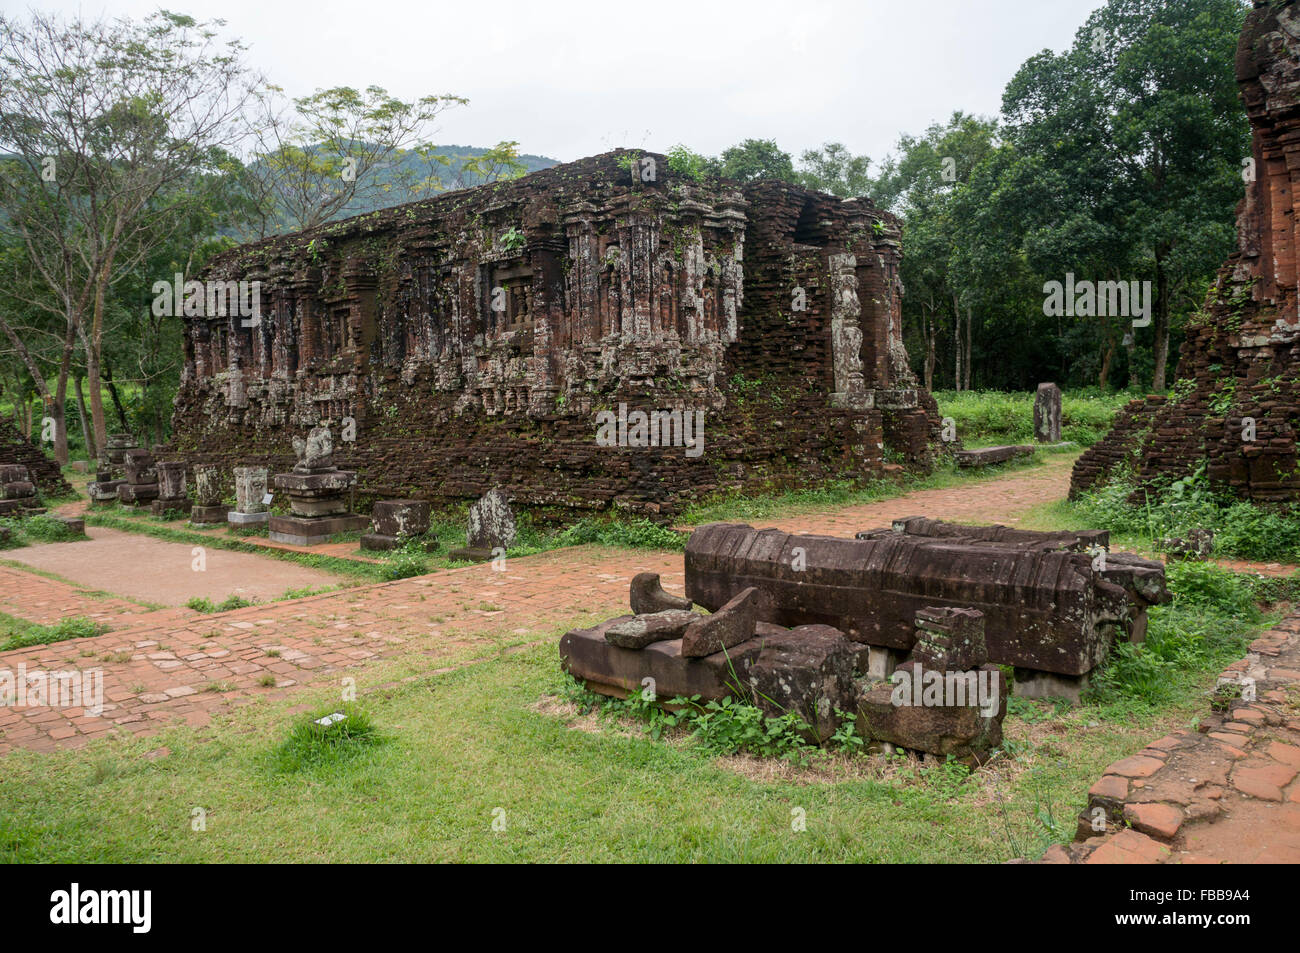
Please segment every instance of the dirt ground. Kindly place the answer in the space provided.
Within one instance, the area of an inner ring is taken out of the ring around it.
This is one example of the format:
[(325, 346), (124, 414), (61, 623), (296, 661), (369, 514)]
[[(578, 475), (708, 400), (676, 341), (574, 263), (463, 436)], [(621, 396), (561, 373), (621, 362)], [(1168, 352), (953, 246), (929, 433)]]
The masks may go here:
[(99, 527), (87, 527), (88, 541), (37, 544), (3, 553), (7, 559), (56, 574), (65, 579), (136, 600), (177, 607), (194, 597), (205, 597), (217, 603), (232, 595), (263, 601), (281, 597), (286, 590), (337, 585), (343, 577), (300, 566), (288, 560), (204, 547), (202, 571), (195, 569), (196, 555), (190, 545), (163, 541), (156, 538)]

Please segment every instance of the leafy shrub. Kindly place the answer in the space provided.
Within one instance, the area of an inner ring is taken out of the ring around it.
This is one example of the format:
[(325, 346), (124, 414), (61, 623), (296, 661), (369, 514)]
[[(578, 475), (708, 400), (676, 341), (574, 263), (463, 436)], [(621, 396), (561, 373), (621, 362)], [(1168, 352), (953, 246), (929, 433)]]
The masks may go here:
[(418, 551), (412, 546), (408, 546), (393, 551), (393, 555), (387, 560), (383, 572), (384, 578), (392, 580), (407, 578), (424, 574), (428, 572), (428, 564), (424, 554)]
[(1213, 555), (1259, 561), (1300, 561), (1300, 514), (1293, 509), (1271, 509), (1229, 497), (1211, 487), (1202, 465), (1196, 472), (1167, 484), (1138, 488), (1129, 473), (1114, 474), (1108, 483), (1081, 495), (1075, 502), (1076, 512), (1094, 525), (1117, 533), (1141, 536), (1155, 544), (1167, 537), (1186, 538), (1193, 529), (1208, 529), (1214, 532)]
[(1089, 699), (1105, 704), (1153, 706), (1167, 702), (1180, 690), (1206, 674), (1213, 673), (1242, 655), (1263, 618), (1257, 604), (1262, 593), (1281, 588), (1277, 584), (1209, 565), (1188, 562), (1168, 566), (1167, 576), (1173, 600), (1169, 605), (1151, 607), (1146, 641), (1139, 643), (1117, 642), (1104, 668), (1094, 677)]

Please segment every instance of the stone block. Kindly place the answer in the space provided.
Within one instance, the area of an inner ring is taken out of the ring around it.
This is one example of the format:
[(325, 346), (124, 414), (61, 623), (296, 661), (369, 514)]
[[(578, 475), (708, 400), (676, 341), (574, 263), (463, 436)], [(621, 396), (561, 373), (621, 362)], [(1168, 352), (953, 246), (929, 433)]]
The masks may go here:
[(1036, 441), (1042, 443), (1058, 443), (1061, 439), (1062, 409), (1062, 394), (1060, 389), (1055, 383), (1043, 383), (1038, 385), (1033, 410), (1033, 426)]
[(421, 536), (428, 532), (430, 524), (430, 504), (425, 501), (405, 499), (376, 501), (371, 512), (373, 533), (384, 536), (395, 537), (410, 537)]
[(234, 468), (235, 493), (236, 501), (235, 512), (247, 515), (266, 513), (267, 507), (263, 501), (268, 489), (268, 470), (264, 467), (249, 466)]
[(762, 649), (761, 640), (753, 639), (711, 656), (693, 658), (681, 654), (681, 639), (654, 642), (641, 649), (620, 648), (607, 642), (606, 633), (609, 627), (631, 620), (634, 616), (624, 615), (591, 628), (571, 631), (560, 640), (560, 653), (564, 670), (586, 683), (590, 690), (625, 699), (632, 689), (642, 687), (642, 679), (652, 677), (658, 697), (666, 701), (679, 695), (688, 696), (699, 695), (703, 701), (745, 696), (747, 678)]
[(762, 645), (762, 650), (749, 675), (747, 683), (755, 704), (773, 718), (796, 711), (810, 727), (810, 741), (824, 745), (844, 721), (837, 712), (853, 712), (855, 700), (854, 673), (858, 646), (837, 629), (822, 625), (810, 625), (789, 629), (758, 621), (754, 636)]
[(741, 591), (710, 615), (696, 617), (682, 636), (682, 655), (689, 657), (701, 657), (714, 654), (754, 637), (756, 623), (771, 613), (772, 601), (765, 591), (751, 587)]
[(670, 609), (647, 614), (638, 614), (625, 621), (609, 627), (604, 636), (611, 645), (628, 649), (642, 649), (655, 642), (681, 638), (686, 629), (700, 617), (688, 610)]
[(471, 549), (511, 548), (516, 538), (517, 532), (514, 515), (504, 491), (494, 487), (470, 508), (468, 521), (467, 546)]
[(125, 452), (123, 461), (126, 479), (129, 484), (136, 485), (156, 485), (158, 480), (154, 455), (150, 451), (136, 449)]
[(191, 507), (189, 519), (194, 525), (214, 525), (228, 522), (227, 513), (227, 507), (219, 503), (214, 505), (195, 505)]
[[(194, 498), (196, 507), (209, 508), (215, 508), (220, 506), (222, 497), (221, 472), (217, 466), (208, 464), (201, 464), (194, 467)], [(224, 520), (224, 512), (222, 518)]]
[(270, 514), (267, 510), (263, 509), (262, 511), (249, 513), (236, 510), (227, 512), (226, 517), (228, 522), (233, 525), (245, 526), (269, 522)]
[(927, 670), (913, 662), (905, 662), (894, 672), (891, 682), (867, 684), (859, 696), (857, 729), (868, 742), (885, 743), (942, 757), (951, 755), (968, 764), (980, 763), (1002, 742), (1002, 722), (1006, 713), (1007, 698), (1002, 673), (996, 665), (986, 665), (969, 672)]
[(159, 497), (158, 484), (134, 484), (127, 482), (120, 485), (117, 490), (118, 501), (123, 504), (134, 506), (141, 503), (151, 502)]

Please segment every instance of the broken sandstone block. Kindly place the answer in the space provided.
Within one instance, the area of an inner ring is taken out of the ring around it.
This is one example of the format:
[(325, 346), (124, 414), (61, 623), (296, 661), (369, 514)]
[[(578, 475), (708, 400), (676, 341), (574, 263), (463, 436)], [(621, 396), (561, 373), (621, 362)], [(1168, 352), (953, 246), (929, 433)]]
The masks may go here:
[(771, 600), (765, 591), (751, 587), (740, 592), (711, 615), (698, 617), (687, 629), (682, 638), (682, 654), (689, 657), (700, 657), (713, 654), (752, 638), (759, 618), (766, 612), (770, 612)]
[(655, 642), (680, 638), (691, 623), (701, 617), (694, 613), (678, 609), (671, 609), (659, 612), (638, 615), (609, 627), (605, 634), (606, 641), (615, 646), (628, 649), (642, 649)]

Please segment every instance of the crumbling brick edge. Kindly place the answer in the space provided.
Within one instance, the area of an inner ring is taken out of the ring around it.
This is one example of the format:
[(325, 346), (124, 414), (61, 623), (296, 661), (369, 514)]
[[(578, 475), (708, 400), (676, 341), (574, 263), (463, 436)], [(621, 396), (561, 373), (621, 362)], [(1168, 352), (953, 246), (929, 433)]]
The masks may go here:
[[(1247, 655), (1223, 671), (1210, 701), (1210, 714), (1199, 721), (1198, 731), (1182, 730), (1156, 740), (1138, 753), (1112, 763), (1088, 792), (1088, 805), (1080, 814), (1075, 841), (1050, 847), (1036, 863), (1074, 864), (1219, 863), (1221, 858), (1206, 856), (1188, 848), (1188, 834), (1229, 814), (1233, 804), (1249, 798), (1277, 804), (1280, 811), (1300, 802), (1300, 713), (1294, 710), (1296, 686), (1300, 686), (1300, 615), (1298, 611), (1250, 644)], [(1295, 862), (1286, 846), (1268, 847), (1253, 859), (1257, 862)]]

